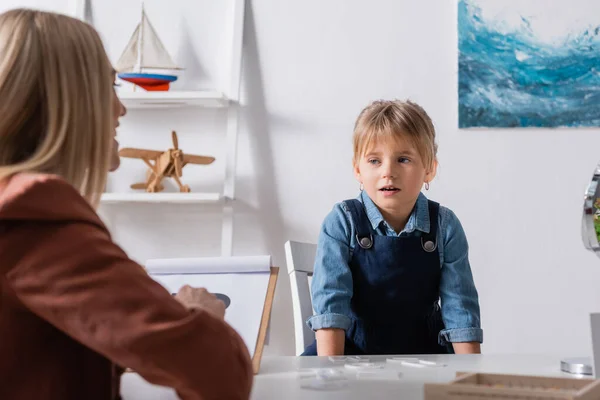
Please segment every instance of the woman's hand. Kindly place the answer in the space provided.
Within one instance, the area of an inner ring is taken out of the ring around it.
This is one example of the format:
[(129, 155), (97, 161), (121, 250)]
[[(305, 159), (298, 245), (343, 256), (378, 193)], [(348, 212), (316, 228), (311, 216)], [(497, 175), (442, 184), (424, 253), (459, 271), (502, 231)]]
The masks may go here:
[(222, 320), (224, 319), (225, 311), (226, 307), (224, 302), (220, 300), (213, 294), (209, 292), (204, 288), (194, 288), (188, 285), (184, 285), (175, 296), (175, 298), (188, 308), (202, 309), (210, 313), (214, 316)]

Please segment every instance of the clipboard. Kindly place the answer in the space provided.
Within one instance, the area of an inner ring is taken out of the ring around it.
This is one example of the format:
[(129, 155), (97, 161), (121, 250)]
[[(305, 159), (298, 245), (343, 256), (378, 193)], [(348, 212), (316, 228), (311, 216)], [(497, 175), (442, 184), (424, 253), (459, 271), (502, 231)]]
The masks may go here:
[(254, 354), (252, 359), (253, 371), (255, 375), (259, 373), (261, 361), (270, 320), (276, 285), (279, 271), (279, 267), (270, 267), (270, 274), (263, 310), (261, 321)]
[[(254, 351), (251, 351), (252, 357), (252, 367), (254, 375), (259, 373), (264, 348), (269, 332), (269, 328), (271, 317), (272, 308), (274, 300), (275, 292), (279, 271), (279, 267), (268, 266), (268, 271), (263, 271), (269, 273), (268, 280), (264, 294), (264, 300), (262, 303), (262, 311), (260, 314), (260, 322), (259, 322)], [(127, 368), (125, 372), (135, 372), (128, 368)], [(257, 301), (260, 305), (260, 299), (256, 298)], [(247, 343), (247, 345), (251, 345), (251, 343)]]

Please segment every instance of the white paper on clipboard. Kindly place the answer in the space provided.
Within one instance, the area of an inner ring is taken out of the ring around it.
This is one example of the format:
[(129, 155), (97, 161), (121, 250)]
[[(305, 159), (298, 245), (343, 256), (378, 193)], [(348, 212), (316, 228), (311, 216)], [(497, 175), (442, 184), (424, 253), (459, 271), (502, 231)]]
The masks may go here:
[(271, 264), (271, 256), (233, 256), (231, 257), (213, 257), (191, 258), (177, 258), (151, 259), (146, 262), (145, 268), (151, 274), (205, 274), (212, 273), (216, 274), (223, 273), (239, 273), (262, 272), (269, 272)]
[(177, 293), (182, 286), (187, 285), (206, 288), (210, 292), (224, 295), (230, 300), (225, 315), (225, 319), (240, 335), (244, 341), (252, 357), (254, 353), (259, 332), (270, 275), (271, 256), (250, 256), (248, 257), (215, 257), (195, 258), (151, 259), (146, 262), (146, 269), (151, 277), (172, 293)]

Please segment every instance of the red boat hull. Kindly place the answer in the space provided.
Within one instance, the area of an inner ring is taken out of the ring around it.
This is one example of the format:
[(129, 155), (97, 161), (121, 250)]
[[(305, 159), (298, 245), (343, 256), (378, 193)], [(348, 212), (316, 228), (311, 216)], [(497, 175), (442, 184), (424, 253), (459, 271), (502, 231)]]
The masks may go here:
[(134, 78), (124, 77), (120, 79), (122, 79), (137, 85), (148, 91), (168, 91), (170, 86), (170, 81), (166, 80), (151, 78)]

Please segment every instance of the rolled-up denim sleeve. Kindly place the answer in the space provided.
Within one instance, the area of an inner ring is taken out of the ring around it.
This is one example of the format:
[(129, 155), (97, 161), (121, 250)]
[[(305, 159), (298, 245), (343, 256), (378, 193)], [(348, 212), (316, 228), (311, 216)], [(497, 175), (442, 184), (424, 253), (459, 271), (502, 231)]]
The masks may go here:
[(443, 239), (443, 262), (441, 270), (440, 292), (442, 317), (446, 328), (439, 335), (441, 344), (460, 342), (483, 342), (483, 332), (480, 325), (480, 310), (477, 291), (475, 285), (468, 257), (468, 243), (461, 223), (452, 211), (444, 208), (440, 214)]
[(315, 260), (313, 276), (311, 284), (313, 310), (315, 314), (307, 320), (308, 326), (314, 331), (325, 328), (335, 328), (347, 330), (350, 325), (350, 304), (353, 292), (353, 284), (351, 271), (349, 266), (351, 255), (350, 240), (352, 227), (342, 204), (337, 204), (324, 220), (320, 231)]

